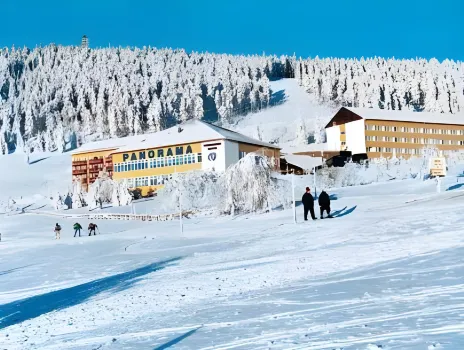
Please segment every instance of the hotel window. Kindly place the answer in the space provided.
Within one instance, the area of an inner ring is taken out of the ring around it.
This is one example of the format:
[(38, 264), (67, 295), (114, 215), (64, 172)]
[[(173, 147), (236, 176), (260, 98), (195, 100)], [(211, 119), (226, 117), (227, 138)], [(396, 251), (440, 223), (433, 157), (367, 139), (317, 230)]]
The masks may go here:
[(452, 135), (457, 135), (457, 130), (452, 130)]
[(396, 137), (392, 137), (392, 142), (397, 142), (400, 140)]
[(396, 132), (397, 131), (397, 127), (395, 126), (394, 126), (391, 128), (393, 132)]
[(462, 146), (463, 144), (464, 146), (464, 141), (459, 141), (459, 143), (458, 144)]
[(198, 153), (198, 163), (201, 163), (202, 161), (202, 153)]
[(401, 132), (407, 132), (407, 128), (405, 127), (401, 127)]
[(407, 143), (408, 141), (408, 139), (406, 138), (401, 138), (401, 142), (403, 143)]

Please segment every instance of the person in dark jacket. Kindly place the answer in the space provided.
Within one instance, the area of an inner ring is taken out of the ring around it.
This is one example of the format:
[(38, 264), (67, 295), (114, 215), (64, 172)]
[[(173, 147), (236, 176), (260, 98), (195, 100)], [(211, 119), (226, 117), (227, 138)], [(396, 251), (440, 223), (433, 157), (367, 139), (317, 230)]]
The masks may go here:
[(330, 206), (330, 198), (326, 191), (322, 191), (319, 196), (318, 202), (320, 207), (320, 218), (323, 219), (323, 215), (324, 211), (326, 211), (328, 215), (329, 218), (331, 218), (330, 211), (331, 211)]
[(96, 235), (96, 230), (98, 227), (96, 224), (90, 223), (88, 227), (89, 232), (89, 236), (93, 235), (92, 234), (93, 231), (94, 235)]
[(310, 192), (310, 188), (306, 186), (306, 192), (303, 196), (302, 198), (302, 202), (304, 207), (304, 220), (307, 221), (308, 219), (308, 212), (312, 213), (311, 214), (312, 219), (314, 220), (318, 219), (315, 217), (314, 208), (314, 198)]

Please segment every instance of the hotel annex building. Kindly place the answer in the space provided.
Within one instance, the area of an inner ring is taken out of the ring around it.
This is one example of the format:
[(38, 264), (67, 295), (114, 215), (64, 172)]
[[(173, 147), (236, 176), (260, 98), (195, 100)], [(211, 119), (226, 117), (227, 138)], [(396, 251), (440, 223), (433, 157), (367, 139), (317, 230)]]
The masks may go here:
[(87, 191), (90, 184), (94, 182), (102, 171), (106, 170), (111, 178), (116, 180), (127, 179), (130, 188), (141, 188), (143, 196), (162, 187), (165, 182), (172, 178), (173, 174), (197, 170), (212, 170), (220, 172), (224, 171), (248, 153), (253, 152), (264, 155), (274, 160), (274, 166), (277, 171), (280, 166), (280, 150), (277, 146), (256, 140), (241, 134), (197, 120), (193, 120), (183, 124), (152, 134), (148, 134), (95, 142), (84, 145), (72, 153), (72, 172), (74, 181), (81, 181), (83, 188)]
[(364, 108), (358, 108), (342, 107), (333, 117), (326, 127), (328, 148), (339, 151), (344, 150), (350, 151), (354, 154), (367, 153), (368, 158), (390, 157), (394, 154), (399, 157), (407, 158), (413, 156), (419, 156), (424, 147), (432, 146), (443, 152), (445, 156), (450, 151), (464, 150), (464, 115), (406, 111), (398, 111)]

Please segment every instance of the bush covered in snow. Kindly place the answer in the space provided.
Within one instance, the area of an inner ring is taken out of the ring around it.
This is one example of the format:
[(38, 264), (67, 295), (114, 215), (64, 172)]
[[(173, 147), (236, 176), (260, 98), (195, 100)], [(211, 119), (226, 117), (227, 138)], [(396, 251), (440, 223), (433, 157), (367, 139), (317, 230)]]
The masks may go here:
[(159, 196), (166, 209), (178, 209), (180, 195), (183, 210), (214, 209), (221, 213), (234, 214), (248, 212), (260, 212), (280, 206), (286, 206), (290, 204), (290, 186), (288, 182), (274, 178), (272, 174), (271, 160), (263, 156), (250, 153), (243, 158), (237, 163), (228, 168), (224, 173), (208, 172), (191, 172), (183, 174), (179, 174), (166, 184), (165, 188), (161, 190)]
[[(412, 157), (407, 159), (401, 158), (382, 158), (373, 160), (365, 165), (349, 163), (342, 167), (323, 168), (317, 172), (316, 180), (318, 188), (327, 188), (363, 185), (378, 182), (392, 180), (398, 180), (412, 178), (422, 179), (428, 175), (429, 171), (429, 162), (431, 158), (439, 156), (440, 153), (436, 148), (428, 147), (423, 150), (421, 157)], [(461, 173), (464, 163), (464, 155), (460, 152), (454, 152), (449, 154), (447, 159), (448, 173), (453, 174)]]
[(220, 186), (218, 182), (218, 173), (214, 172), (193, 171), (186, 173), (177, 173), (172, 179), (166, 183), (164, 188), (159, 192), (159, 196), (165, 208), (170, 211), (179, 209), (180, 202), (184, 210), (200, 210), (210, 208), (218, 208), (219, 204), (222, 199), (222, 195)]
[(251, 153), (244, 157), (237, 163), (228, 168), (221, 178), (221, 187), (223, 188), (225, 197), (223, 211), (232, 214), (240, 212), (257, 212), (274, 208), (280, 205), (286, 205), (285, 196), (283, 198), (281, 194), (286, 192), (281, 189), (287, 187), (287, 182), (271, 177), (272, 169), (269, 158)]
[(86, 201), (90, 209), (94, 209), (98, 207), (102, 208), (103, 204), (111, 204), (115, 206), (129, 205), (132, 201), (132, 197), (129, 191), (127, 181), (119, 181), (113, 180), (105, 174), (98, 178), (97, 178), (95, 182), (89, 186), (89, 190), (87, 194)]

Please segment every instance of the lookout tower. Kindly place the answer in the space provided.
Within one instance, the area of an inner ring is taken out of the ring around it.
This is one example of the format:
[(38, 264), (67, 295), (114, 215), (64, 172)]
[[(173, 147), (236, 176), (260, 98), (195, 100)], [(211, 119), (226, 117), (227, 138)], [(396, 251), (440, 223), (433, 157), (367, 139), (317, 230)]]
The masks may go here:
[(85, 34), (82, 38), (81, 43), (81, 47), (84, 48), (88, 48), (89, 41), (87, 36)]

